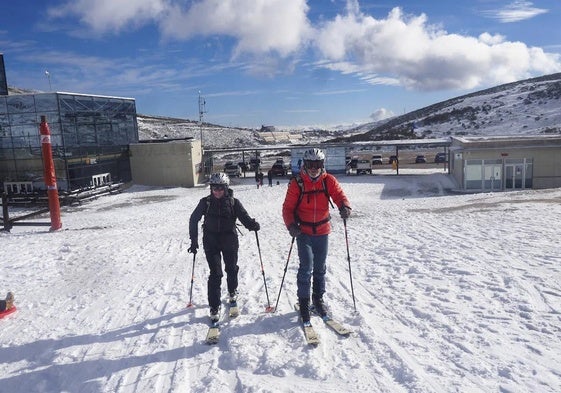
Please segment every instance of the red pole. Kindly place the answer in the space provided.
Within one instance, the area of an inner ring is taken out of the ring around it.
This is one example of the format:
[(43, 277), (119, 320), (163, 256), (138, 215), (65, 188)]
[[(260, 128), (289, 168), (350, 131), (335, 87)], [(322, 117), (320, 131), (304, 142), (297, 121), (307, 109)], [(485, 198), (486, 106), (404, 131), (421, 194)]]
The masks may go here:
[(46, 116), (42, 115), (41, 118), (40, 130), (43, 162), (44, 166), (44, 180), (47, 190), (48, 200), (51, 222), (51, 231), (57, 230), (61, 228), (62, 224), (60, 216), (60, 208), (54, 164), (52, 155), (51, 136), (50, 130), (46, 120)]

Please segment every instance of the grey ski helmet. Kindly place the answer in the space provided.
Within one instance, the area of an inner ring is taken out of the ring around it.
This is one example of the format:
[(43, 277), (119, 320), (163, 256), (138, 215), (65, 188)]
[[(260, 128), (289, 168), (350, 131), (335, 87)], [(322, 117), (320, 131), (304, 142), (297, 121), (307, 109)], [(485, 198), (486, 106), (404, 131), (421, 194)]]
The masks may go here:
[(218, 173), (214, 173), (210, 176), (209, 183), (211, 185), (222, 185), (228, 187), (230, 182), (228, 175), (222, 172), (216, 172)]

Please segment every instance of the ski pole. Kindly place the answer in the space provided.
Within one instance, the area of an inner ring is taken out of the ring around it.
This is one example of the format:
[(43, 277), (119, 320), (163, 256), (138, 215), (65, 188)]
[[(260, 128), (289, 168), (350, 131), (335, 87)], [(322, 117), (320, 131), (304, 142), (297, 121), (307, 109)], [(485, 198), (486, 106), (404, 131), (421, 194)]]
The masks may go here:
[(189, 302), (187, 306), (188, 308), (193, 307), (192, 300), (192, 295), (194, 279), (194, 273), (196, 256), (196, 252), (194, 252), (193, 255), (192, 273), (191, 278), (190, 293), (189, 298)]
[(266, 309), (266, 312), (270, 312), (274, 310), (271, 307), (268, 292), (265, 275), (260, 246), (258, 235), (257, 231), (255, 231), (255, 234), (257, 245), (259, 256), (261, 266), (261, 270), (263, 278), (266, 295), (268, 305)]
[(284, 273), (281, 282), (275, 306), (272, 312), (276, 312), (282, 289), (282, 288), (286, 274), (290, 258), (294, 243), (296, 237), (292, 237), (292, 239), (286, 263), (284, 270)]
[(345, 236), (346, 244), (347, 255), (349, 270), (351, 288), (353, 303), (355, 312), (357, 311), (356, 308), (356, 304), (354, 292), (352, 275), (351, 266), (351, 262), (349, 248), (348, 234), (347, 227), (346, 219), (343, 219)]

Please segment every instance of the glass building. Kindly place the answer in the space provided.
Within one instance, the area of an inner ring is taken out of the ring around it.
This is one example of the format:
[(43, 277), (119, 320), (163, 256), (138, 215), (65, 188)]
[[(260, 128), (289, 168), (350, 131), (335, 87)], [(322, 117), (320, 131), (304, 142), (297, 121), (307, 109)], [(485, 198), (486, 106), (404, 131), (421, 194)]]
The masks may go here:
[(94, 185), (94, 177), (108, 174), (113, 181), (126, 182), (131, 180), (131, 172), (129, 160), (129, 144), (138, 142), (138, 134), (135, 99), (56, 92), (52, 93), (24, 94), (0, 96), (0, 182), (32, 182), (34, 190), (44, 188), (40, 133), (41, 116), (45, 116), (50, 129), (52, 147), (58, 186), (59, 190), (74, 190)]

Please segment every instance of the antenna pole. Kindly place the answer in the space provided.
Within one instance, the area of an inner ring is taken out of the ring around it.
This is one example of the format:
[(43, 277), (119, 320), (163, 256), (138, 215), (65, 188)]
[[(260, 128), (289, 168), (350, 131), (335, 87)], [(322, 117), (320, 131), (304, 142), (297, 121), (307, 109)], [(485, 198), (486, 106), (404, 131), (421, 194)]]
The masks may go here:
[(206, 113), (205, 107), (206, 103), (205, 99), (201, 96), (201, 92), (199, 90), (198, 99), (199, 119), (200, 131), (201, 153), (201, 169), (203, 174), (205, 175), (206, 173), (205, 162), (204, 158), (203, 135), (203, 119), (204, 113)]

